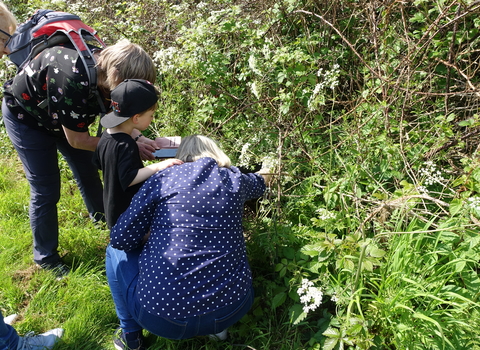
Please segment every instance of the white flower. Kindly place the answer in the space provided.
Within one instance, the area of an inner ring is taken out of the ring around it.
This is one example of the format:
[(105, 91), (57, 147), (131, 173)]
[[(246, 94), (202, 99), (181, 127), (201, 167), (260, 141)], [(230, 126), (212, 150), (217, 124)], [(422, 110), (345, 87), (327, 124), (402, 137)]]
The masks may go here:
[(331, 212), (324, 208), (320, 208), (316, 210), (317, 211), (315, 212), (319, 214), (319, 218), (320, 220), (324, 220), (335, 219), (336, 217), (335, 213)]
[(314, 286), (313, 282), (306, 279), (302, 279), (302, 283), (301, 287), (297, 290), (297, 294), (300, 296), (300, 300), (303, 305), (303, 311), (306, 313), (313, 311), (322, 303), (323, 293), (321, 289)]
[(322, 105), (324, 104), (321, 100), (317, 98), (317, 95), (321, 97), (320, 92), (326, 88), (331, 88), (329, 89), (334, 90), (337, 85), (338, 87), (339, 66), (338, 64), (334, 64), (331, 71), (324, 71), (323, 67), (319, 69), (316, 74), (319, 82), (315, 85), (314, 89), (307, 103), (308, 109), (312, 112), (318, 105)]
[(242, 166), (248, 166), (250, 162), (251, 157), (248, 152), (249, 146), (250, 148), (250, 143), (246, 142), (242, 147), (241, 153), (239, 157), (239, 165)]
[(257, 62), (256, 58), (253, 54), (249, 56), (248, 62), (249, 66), (252, 71), (256, 74), (261, 75), (262, 72), (257, 68)]
[(273, 155), (268, 155), (262, 158), (262, 168), (264, 168), (271, 169), (272, 171), (277, 168), (278, 164), (278, 158)]
[(423, 193), (428, 193), (428, 191), (426, 187), (424, 186), (418, 186), (417, 189), (418, 192)]
[(257, 86), (256, 82), (253, 82), (251, 85), (251, 90), (253, 94), (254, 94), (257, 99), (260, 99), (260, 95), (259, 90)]
[(446, 180), (442, 177), (442, 174), (440, 170), (437, 170), (436, 166), (432, 161), (428, 161), (424, 163), (424, 168), (419, 169), (419, 174), (425, 177), (424, 181), (425, 185), (432, 185), (436, 183), (442, 184), (442, 181)]
[(175, 56), (178, 52), (177, 48), (173, 47), (167, 47), (169, 48), (159, 50), (153, 54), (153, 59), (159, 69), (160, 73), (164, 73), (175, 69)]
[(480, 197), (471, 197), (467, 199), (468, 203), (469, 204), (467, 204), (469, 208), (475, 210), (480, 211)]

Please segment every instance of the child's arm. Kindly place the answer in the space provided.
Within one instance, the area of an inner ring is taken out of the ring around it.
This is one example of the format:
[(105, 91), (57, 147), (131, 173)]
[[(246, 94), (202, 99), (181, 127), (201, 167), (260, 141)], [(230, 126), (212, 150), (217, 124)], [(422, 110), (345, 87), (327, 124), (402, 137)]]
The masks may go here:
[(174, 165), (178, 165), (183, 164), (183, 161), (176, 159), (169, 159), (156, 163), (150, 164), (143, 168), (139, 169), (136, 176), (129, 186), (132, 186), (146, 180), (152, 175), (161, 170), (163, 170)]

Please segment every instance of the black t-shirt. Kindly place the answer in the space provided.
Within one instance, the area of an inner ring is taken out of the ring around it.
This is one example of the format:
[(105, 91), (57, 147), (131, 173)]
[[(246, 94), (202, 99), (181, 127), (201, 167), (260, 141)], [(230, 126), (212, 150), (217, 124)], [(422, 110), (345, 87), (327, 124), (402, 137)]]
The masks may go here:
[(131, 136), (125, 133), (120, 133), (110, 134), (105, 130), (101, 137), (95, 152), (94, 162), (103, 171), (104, 189), (103, 195), (105, 214), (109, 229), (114, 226), (119, 216), (127, 209), (130, 204), (131, 200), (143, 183), (144, 182), (131, 186), (129, 186), (136, 176), (139, 169), (143, 168), (143, 164), (139, 152), (138, 146)]

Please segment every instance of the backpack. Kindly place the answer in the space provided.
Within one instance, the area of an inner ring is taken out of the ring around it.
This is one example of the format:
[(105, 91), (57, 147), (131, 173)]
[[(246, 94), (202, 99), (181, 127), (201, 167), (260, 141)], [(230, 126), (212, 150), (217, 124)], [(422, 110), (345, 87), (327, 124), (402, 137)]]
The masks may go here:
[[(96, 95), (100, 103), (100, 97), (97, 88), (97, 74), (96, 63), (92, 51), (92, 46), (102, 48), (106, 46), (99, 37), (96, 31), (82, 22), (79, 16), (64, 12), (49, 10), (37, 10), (30, 19), (18, 26), (17, 30), (10, 38), (6, 45), (11, 52), (8, 56), (11, 61), (17, 66), (17, 73), (26, 67), (32, 58), (39, 54), (44, 49), (66, 43), (72, 43), (78, 52), (88, 75), (90, 90), (90, 96)], [(99, 105), (103, 107), (103, 103)]]

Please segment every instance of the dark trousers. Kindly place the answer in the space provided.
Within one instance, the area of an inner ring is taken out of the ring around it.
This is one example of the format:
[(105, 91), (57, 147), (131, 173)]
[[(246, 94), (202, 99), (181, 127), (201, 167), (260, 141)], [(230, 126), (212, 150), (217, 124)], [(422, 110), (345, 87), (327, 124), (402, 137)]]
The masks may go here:
[(5, 324), (2, 314), (0, 310), (0, 350), (4, 350), (17, 349), (19, 340), (19, 337), (17, 333), (14, 328), (9, 325)]
[(73, 148), (68, 144), (67, 140), (50, 134), (46, 131), (34, 129), (20, 122), (10, 111), (4, 102), (2, 106), (3, 119), (9, 136), (22, 162), (26, 177), (30, 185), (30, 204), (29, 211), (33, 240), (34, 261), (39, 264), (46, 263), (54, 263), (60, 259), (57, 249), (59, 236), (57, 206), (60, 196), (61, 181), (57, 150), (62, 154), (71, 169), (89, 213), (93, 220), (97, 220), (103, 218), (103, 204), (102, 185), (98, 170), (93, 163), (93, 152)]

